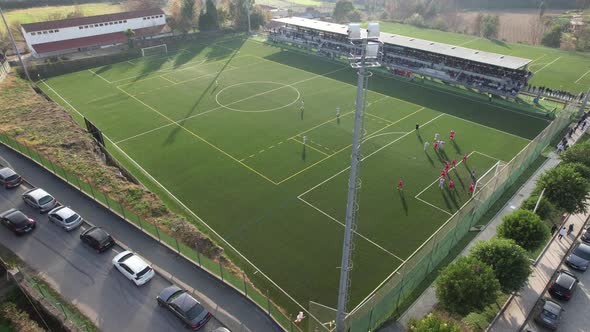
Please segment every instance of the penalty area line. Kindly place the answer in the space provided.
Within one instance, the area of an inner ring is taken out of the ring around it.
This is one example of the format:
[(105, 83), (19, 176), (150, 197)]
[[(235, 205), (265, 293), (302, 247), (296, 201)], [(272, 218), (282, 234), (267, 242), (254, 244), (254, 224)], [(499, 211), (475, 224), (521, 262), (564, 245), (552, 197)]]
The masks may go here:
[[(388, 254), (393, 257), (397, 259), (403, 263), (406, 261), (389, 251), (367, 237), (356, 231), (353, 231), (354, 233), (366, 241), (380, 249)], [(345, 224), (330, 215), (319, 208), (308, 202), (302, 198), (298, 196), (297, 198), (301, 201), (314, 209), (330, 219), (345, 228)]]

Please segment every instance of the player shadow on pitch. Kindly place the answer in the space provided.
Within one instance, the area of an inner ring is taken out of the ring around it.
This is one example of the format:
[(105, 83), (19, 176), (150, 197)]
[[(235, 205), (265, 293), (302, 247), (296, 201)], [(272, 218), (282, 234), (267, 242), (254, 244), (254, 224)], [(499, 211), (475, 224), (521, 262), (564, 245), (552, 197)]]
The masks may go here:
[(425, 154), (428, 160), (433, 167), (435, 167), (435, 165), (434, 161), (431, 157), (427, 151), (425, 151)]
[(408, 215), (408, 207), (407, 202), (405, 196), (403, 192), (403, 190), (398, 190), (398, 195), (399, 193), (401, 203), (406, 216)]
[(419, 139), (420, 143), (424, 144), (424, 141), (421, 135), (419, 130), (416, 130), (417, 138)]
[(453, 140), (451, 141), (455, 150), (458, 154), (461, 154), (462, 153), (461, 149), (455, 141), (456, 140)]

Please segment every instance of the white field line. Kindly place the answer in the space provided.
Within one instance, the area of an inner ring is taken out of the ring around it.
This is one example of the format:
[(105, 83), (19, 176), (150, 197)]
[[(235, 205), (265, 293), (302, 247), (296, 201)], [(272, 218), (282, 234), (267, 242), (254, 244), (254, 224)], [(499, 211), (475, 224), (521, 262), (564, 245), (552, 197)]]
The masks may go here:
[[(302, 83), (318, 78), (323, 77), (323, 75), (329, 74), (348, 68), (342, 68), (337, 70), (327, 73), (315, 76), (299, 81), (266, 91), (253, 95), (244, 98), (227, 104), (224, 106), (230, 106), (256, 97), (276, 91), (294, 85)], [(171, 124), (164, 125), (133, 136), (124, 139), (117, 142), (117, 144), (131, 139), (136, 138), (155, 131), (169, 126), (174, 124), (170, 123)], [(226, 108), (223, 106), (219, 106), (214, 108), (207, 111), (203, 112), (181, 119), (175, 122), (183, 122), (190, 119), (221, 109)], [(133, 97), (133, 95), (129, 95)]]
[(410, 132), (387, 132), (385, 133), (378, 134), (376, 135), (372, 135), (365, 138), (362, 142), (363, 143), (364, 143), (369, 140), (380, 136), (396, 134), (407, 134)]
[[(403, 259), (384, 248), (380, 245), (358, 232), (354, 230), (354, 233), (371, 244), (375, 246), (393, 257), (397, 259), (403, 263), (405, 262)], [(343, 227), (345, 227), (345, 224), (330, 215), (319, 208), (308, 202), (302, 198), (298, 197), (300, 200), (306, 204), (322, 214), (335, 222), (339, 224)]]
[[(212, 228), (201, 218), (196, 214), (174, 195), (148, 172), (109, 138), (103, 132), (103, 136), (121, 153), (136, 167), (147, 177), (154, 183), (164, 191), (175, 201), (189, 213), (205, 226), (210, 231), (214, 234), (250, 265), (255, 268), (257, 273), (259, 273), (263, 276), (292, 301), (300, 307), (300, 309), (309, 314), (306, 308), (298, 302), (263, 272), (223, 237)], [(42, 82), (79, 115), (84, 116), (76, 109), (66, 100), (44, 81)]]
[(537, 61), (546, 56), (546, 54), (544, 54), (539, 57), (533, 60), (529, 63), (529, 65)]
[(132, 65), (136, 65), (136, 63), (130, 60), (126, 61), (126, 62)]
[[(439, 178), (437, 178), (437, 179), (425, 188), (414, 197), (415, 198), (435, 208), (448, 214), (452, 216), (453, 214), (439, 207), (420, 198), (419, 197), (420, 195), (430, 188), (430, 187), (439, 182)], [(480, 152), (478, 151), (473, 151), (468, 155), (469, 157), (474, 154), (476, 154), (475, 153), (483, 156), (497, 161), (502, 161), (499, 159)], [(459, 166), (463, 161), (461, 159), (453, 169)]]
[[(296, 197), (300, 198), (308, 193), (312, 191), (346, 171), (350, 169), (350, 166), (349, 166), (335, 174), (316, 185), (299, 195)], [(409, 132), (385, 145), (373, 152), (361, 159), (361, 162), (374, 155), (384, 149), (404, 138), (413, 132)], [(423, 124), (422, 126), (424, 126), (446, 114), (441, 114)]]
[(488, 129), (507, 135), (514, 137), (521, 140), (525, 140), (525, 141), (529, 142), (531, 141), (527, 139), (517, 135), (506, 132), (503, 131), (495, 128), (489, 127), (485, 125), (475, 122), (468, 120), (449, 114), (446, 114), (449, 116), (463, 121), (468, 122), (481, 127)]
[(554, 63), (560, 59), (562, 58), (560, 57), (558, 57), (558, 58), (548, 63), (544, 66), (538, 70), (534, 72), (535, 74), (541, 71), (550, 65)]
[(97, 76), (109, 84), (111, 84), (113, 83), (99, 74), (90, 69), (88, 69), (88, 71)]
[[(188, 66), (183, 66), (176, 68), (170, 68), (155, 70), (143, 75), (136, 75), (130, 76), (110, 82), (113, 83), (117, 83), (133, 79), (138, 77), (142, 77), (149, 76), (142, 80), (145, 80), (158, 77), (160, 76), (156, 76), (150, 77), (154, 73), (167, 73), (175, 71), (181, 71), (194, 68), (199, 66), (205, 63), (207, 61), (205, 60), (200, 60), (202, 61), (189, 62), (184, 65), (190, 65)], [(215, 63), (216, 61), (212, 62), (208, 62), (211, 63)]]
[(177, 85), (175, 84), (179, 83), (168, 78), (163, 75), (159, 76), (159, 77), (173, 84), (173, 85)]
[(474, 38), (465, 42), (459, 44), (456, 46), (462, 46), (466, 45), (470, 43), (481, 39), (481, 37), (476, 37), (478, 38)]
[(424, 200), (419, 197), (415, 197), (418, 201), (422, 201), (421, 202), (430, 206), (444, 213), (449, 215), (450, 217), (453, 214), (439, 207)]
[(584, 77), (589, 73), (590, 73), (590, 70), (588, 71), (582, 75), (579, 79), (574, 82), (577, 83)]

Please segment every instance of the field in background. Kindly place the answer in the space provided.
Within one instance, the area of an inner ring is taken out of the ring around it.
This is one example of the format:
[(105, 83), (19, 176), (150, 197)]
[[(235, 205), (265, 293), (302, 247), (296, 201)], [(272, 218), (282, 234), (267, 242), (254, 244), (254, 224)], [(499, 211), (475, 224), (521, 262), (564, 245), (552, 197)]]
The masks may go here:
[[(81, 121), (81, 113), (103, 130), (114, 146), (136, 162), (273, 280), (302, 303), (312, 300), (335, 307), (338, 280), (354, 107), (356, 74), (350, 69), (314, 56), (305, 56), (250, 40), (231, 38), (190, 44), (169, 54), (128, 61), (39, 81), (40, 87)], [(478, 177), (499, 161), (508, 161), (549, 123), (542, 117), (484, 101), (465, 93), (439, 90), (417, 83), (375, 76), (371, 80), (363, 146), (359, 222), (356, 237), (351, 305), (358, 303), (450, 217), (468, 198), (466, 191), (471, 181), (470, 170), (475, 169)], [(462, 157), (466, 152), (469, 156), (468, 163), (461, 163), (450, 173), (458, 189), (439, 188), (437, 181), (444, 161)], [(435, 153), (430, 146), (425, 152), (424, 141), (432, 141), (436, 132), (447, 142), (443, 152)], [(458, 133), (455, 142), (448, 141), (448, 133), (452, 128)], [(404, 191), (394, 188), (401, 177), (405, 182)], [(336, 107), (341, 107), (341, 117), (336, 117)], [(415, 123), (422, 124), (419, 132), (414, 131)]]
[(545, 86), (554, 89), (564, 89), (574, 93), (586, 92), (590, 86), (590, 53), (584, 53), (520, 44), (508, 43), (496, 40), (490, 40), (476, 36), (419, 28), (409, 25), (386, 22), (381, 22), (381, 31), (397, 34), (460, 46), (508, 55), (527, 58), (533, 60), (529, 68), (535, 75), (530, 83), (539, 86)]
[[(66, 15), (77, 11), (78, 9), (85, 16), (105, 14), (119, 12), (124, 10), (121, 5), (109, 3), (87, 3), (89, 4), (84, 4), (65, 6), (54, 6), (38, 7), (6, 11), (5, 16), (9, 25), (30, 23), (48, 20), (49, 19), (56, 15)], [(3, 25), (0, 25), (0, 30), (4, 31), (5, 29)]]

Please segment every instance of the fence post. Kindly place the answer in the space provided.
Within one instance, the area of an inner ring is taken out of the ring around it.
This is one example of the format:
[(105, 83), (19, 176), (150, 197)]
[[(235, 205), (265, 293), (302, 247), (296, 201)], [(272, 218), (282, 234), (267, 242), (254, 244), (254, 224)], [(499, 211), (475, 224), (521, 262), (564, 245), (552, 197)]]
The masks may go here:
[(81, 185), (79, 180), (78, 180), (77, 176), (74, 176), (75, 179), (77, 184), (80, 191), (82, 191)]
[(179, 248), (179, 244), (177, 238), (174, 238), (176, 243), (178, 253), (180, 256), (181, 253)]
[(244, 286), (244, 290), (246, 298), (248, 298), (247, 287), (247, 285), (245, 277), (245, 273), (242, 271), (243, 280)]
[(88, 184), (90, 188), (93, 199), (96, 200), (96, 195), (95, 197), (94, 191), (92, 185), (90, 181), (87, 181)]
[(269, 293), (268, 288), (266, 291), (267, 305), (268, 314), (271, 315), (272, 318), (272, 316), (270, 310), (270, 304)]
[(112, 209), (110, 205), (108, 196), (106, 194), (102, 193), (105, 198), (106, 203), (108, 208), (112, 211)]
[(369, 324), (367, 328), (367, 331), (370, 331), (371, 330), (372, 316), (374, 308), (375, 307), (373, 307), (370, 312), (369, 317)]
[(219, 262), (220, 274), (222, 281), (224, 280), (223, 270), (222, 265), (220, 260)]
[(68, 319), (68, 317), (66, 312), (62, 304), (58, 302), (57, 303), (61, 309), (64, 315), (66, 320)]
[(200, 267), (202, 267), (201, 258), (199, 248), (198, 241), (195, 241), (195, 250), (196, 248), (198, 262)]
[[(159, 230), (155, 222), (155, 221), (154, 219), (153, 224), (154, 225), (158, 238), (158, 240), (161, 244), (161, 239), (160, 237)], [(142, 219), (140, 218), (139, 218), (140, 220)]]
[(290, 332), (294, 331), (293, 330), (293, 323), (292, 314), (289, 315), (290, 325)]
[(142, 218), (137, 215), (137, 217), (140, 227), (140, 228), (143, 232)]
[(124, 219), (127, 220), (127, 218), (125, 214), (125, 209), (123, 205), (119, 202), (118, 203), (121, 208), (121, 212), (123, 216)]

